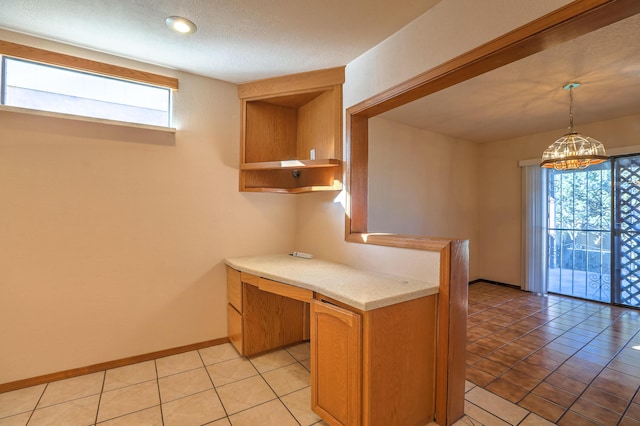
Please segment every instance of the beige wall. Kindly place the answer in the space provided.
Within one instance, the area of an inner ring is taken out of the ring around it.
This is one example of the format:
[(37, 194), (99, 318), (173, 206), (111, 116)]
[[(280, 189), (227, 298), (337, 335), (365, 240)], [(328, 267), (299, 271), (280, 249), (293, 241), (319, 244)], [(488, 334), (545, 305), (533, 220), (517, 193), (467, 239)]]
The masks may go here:
[(480, 145), (431, 132), (382, 118), (369, 119), (369, 193), (368, 228), (370, 232), (382, 232), (415, 235), (433, 235), (469, 240), (470, 258), (470, 280), (477, 278), (475, 265), (478, 235), (479, 184), (478, 178)]
[[(477, 252), (479, 269), (478, 276), (495, 281), (517, 285), (521, 285), (521, 223), (522, 203), (521, 170), (518, 164), (519, 160), (537, 159), (541, 158), (542, 152), (554, 141), (565, 133), (567, 129), (558, 130), (507, 140), (483, 144), (481, 148), (481, 167), (479, 176), (481, 185), (480, 218), (480, 238)], [(621, 147), (639, 145), (640, 125), (640, 115), (593, 123), (576, 123), (578, 131), (602, 141), (610, 152)]]
[[(448, 0), (441, 2), (398, 32), (347, 65), (343, 101), (346, 108), (419, 74), (566, 4), (569, 0), (514, 1), (510, 0), (484, 0), (480, 8), (476, 0)], [(421, 253), (411, 250), (391, 249), (344, 242), (344, 231), (345, 210), (334, 194), (308, 194), (300, 197), (298, 228), (296, 239), (297, 248), (328, 259), (334, 259), (379, 271), (431, 280), (437, 279), (438, 267), (438, 257), (433, 253)], [(347, 200), (349, 194), (343, 193), (338, 199)]]
[(178, 128), (174, 139), (166, 134), (106, 125), (24, 115), (0, 111), (0, 347), (0, 384), (12, 381), (212, 339), (226, 337), (226, 291), (223, 258), (233, 256), (293, 251), (297, 218), (295, 197), (238, 193), (239, 104), (235, 85), (210, 79), (135, 63), (2, 31), (0, 38), (178, 77), (181, 85), (175, 96), (175, 122)]
[[(239, 109), (235, 85), (150, 66), (0, 30), (2, 39), (181, 78), (175, 101), (176, 136), (174, 142), (154, 133), (0, 112), (0, 337), (0, 383), (226, 336), (224, 257), (301, 250), (329, 259), (375, 270), (429, 280), (438, 278), (438, 258), (435, 253), (344, 243), (345, 194), (326, 193), (292, 196), (238, 193), (237, 184)], [(345, 107), (354, 104), (569, 2), (566, 0), (540, 0), (536, 1), (484, 0), (481, 9), (475, 0), (446, 0), (347, 66), (344, 100)]]

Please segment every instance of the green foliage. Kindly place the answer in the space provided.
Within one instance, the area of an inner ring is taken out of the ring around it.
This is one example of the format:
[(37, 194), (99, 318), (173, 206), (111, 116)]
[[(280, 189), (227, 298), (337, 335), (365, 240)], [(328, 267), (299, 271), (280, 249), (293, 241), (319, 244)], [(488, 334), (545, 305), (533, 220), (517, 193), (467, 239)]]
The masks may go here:
[(600, 165), (583, 170), (562, 172), (553, 170), (549, 172), (549, 210), (550, 227), (571, 230), (593, 230), (610, 231), (612, 218), (611, 209), (612, 199), (611, 176), (611, 166), (608, 161)]

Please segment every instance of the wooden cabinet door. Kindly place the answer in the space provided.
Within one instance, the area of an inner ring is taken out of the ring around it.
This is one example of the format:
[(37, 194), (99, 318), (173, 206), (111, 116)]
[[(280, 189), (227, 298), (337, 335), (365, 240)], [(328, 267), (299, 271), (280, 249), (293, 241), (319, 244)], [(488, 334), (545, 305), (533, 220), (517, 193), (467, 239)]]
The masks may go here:
[(311, 361), (312, 409), (331, 425), (360, 425), (361, 421), (362, 347), (361, 315), (319, 300), (312, 300), (311, 305)]

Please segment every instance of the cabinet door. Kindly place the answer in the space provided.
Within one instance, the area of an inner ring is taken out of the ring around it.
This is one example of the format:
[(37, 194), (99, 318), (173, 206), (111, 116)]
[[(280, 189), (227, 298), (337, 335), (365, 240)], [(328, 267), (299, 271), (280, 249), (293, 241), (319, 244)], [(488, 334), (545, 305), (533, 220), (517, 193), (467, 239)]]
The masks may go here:
[(359, 425), (361, 421), (362, 346), (361, 325), (361, 315), (344, 309), (323, 301), (313, 300), (311, 304), (311, 359), (312, 409), (330, 424), (345, 425)]

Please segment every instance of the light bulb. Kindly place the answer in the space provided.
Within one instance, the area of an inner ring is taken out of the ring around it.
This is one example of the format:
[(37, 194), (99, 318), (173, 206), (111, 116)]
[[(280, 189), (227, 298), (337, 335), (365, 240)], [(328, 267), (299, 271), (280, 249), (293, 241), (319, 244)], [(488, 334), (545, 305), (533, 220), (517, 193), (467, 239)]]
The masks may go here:
[(166, 23), (168, 27), (177, 32), (183, 34), (194, 33), (197, 29), (196, 25), (191, 21), (185, 18), (177, 16), (171, 16), (166, 19)]

